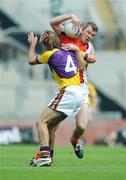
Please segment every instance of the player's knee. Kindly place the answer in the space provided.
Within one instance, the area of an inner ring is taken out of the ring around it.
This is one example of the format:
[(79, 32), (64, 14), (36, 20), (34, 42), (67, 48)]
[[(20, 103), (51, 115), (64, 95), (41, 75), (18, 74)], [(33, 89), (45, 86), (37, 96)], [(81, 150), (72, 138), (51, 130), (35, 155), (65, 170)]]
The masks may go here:
[(36, 127), (39, 127), (44, 125), (45, 123), (46, 122), (40, 119), (36, 122)]
[(77, 128), (81, 131), (84, 131), (86, 129), (87, 125), (87, 123), (82, 123), (78, 124)]

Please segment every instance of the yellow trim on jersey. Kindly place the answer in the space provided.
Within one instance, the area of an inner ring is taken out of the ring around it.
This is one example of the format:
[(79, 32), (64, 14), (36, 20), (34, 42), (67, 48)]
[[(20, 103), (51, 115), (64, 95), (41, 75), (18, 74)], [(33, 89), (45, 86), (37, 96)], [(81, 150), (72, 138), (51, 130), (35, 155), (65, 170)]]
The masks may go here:
[(58, 49), (55, 48), (55, 49), (48, 51), (44, 52), (41, 56), (40, 54), (38, 61), (41, 63), (46, 63), (47, 64), (49, 59), (52, 54), (58, 50)]
[[(53, 53), (54, 54), (58, 49), (56, 47), (55, 49), (48, 51), (44, 52), (41, 56), (40, 54), (38, 61), (41, 63), (43, 63), (47, 64), (49, 59)], [(84, 57), (86, 53), (82, 51), (80, 51), (81, 55)]]
[(60, 78), (54, 70), (52, 68), (52, 73), (55, 79), (58, 84), (60, 89), (66, 86), (70, 86), (75, 85), (79, 86), (80, 84), (80, 80), (79, 71), (74, 77), (67, 79), (69, 78)]

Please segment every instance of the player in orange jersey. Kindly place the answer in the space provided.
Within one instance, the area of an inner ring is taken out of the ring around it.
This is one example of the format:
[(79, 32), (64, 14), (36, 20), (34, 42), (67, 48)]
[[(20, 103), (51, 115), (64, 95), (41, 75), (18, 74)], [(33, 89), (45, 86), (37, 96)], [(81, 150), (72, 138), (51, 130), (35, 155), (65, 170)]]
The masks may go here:
[[(50, 24), (55, 32), (57, 33), (61, 41), (61, 43), (66, 44), (64, 47), (66, 50), (70, 50), (69, 49), (70, 44), (74, 44), (78, 46), (80, 49), (80, 51), (86, 52), (87, 50), (87, 57), (90, 53), (92, 56), (92, 58), (88, 58), (86, 64), (87, 62), (86, 68), (80, 67), (80, 78), (81, 86), (84, 92), (84, 95), (85, 103), (79, 113), (76, 117), (76, 127), (71, 138), (71, 142), (73, 146), (75, 153), (78, 158), (83, 158), (83, 150), (82, 146), (79, 142), (80, 139), (86, 129), (88, 122), (88, 109), (89, 105), (88, 94), (89, 92), (87, 86), (87, 67), (89, 63), (94, 63), (96, 60), (95, 56), (93, 55), (94, 53), (94, 48), (91, 42), (94, 38), (96, 35), (98, 31), (98, 29), (97, 25), (93, 22), (88, 22), (81, 26), (80, 21), (77, 16), (73, 15), (62, 15), (55, 17), (50, 20)], [(74, 26), (77, 30), (80, 29), (80, 35), (77, 37), (72, 37), (72, 38), (65, 35), (63, 23), (67, 20), (72, 20)], [(50, 134), (53, 138), (52, 137), (52, 142), (50, 142), (50, 147), (52, 150), (52, 156), (53, 156), (54, 140), (55, 136), (54, 133), (56, 133), (52, 129), (52, 133), (51, 131)]]

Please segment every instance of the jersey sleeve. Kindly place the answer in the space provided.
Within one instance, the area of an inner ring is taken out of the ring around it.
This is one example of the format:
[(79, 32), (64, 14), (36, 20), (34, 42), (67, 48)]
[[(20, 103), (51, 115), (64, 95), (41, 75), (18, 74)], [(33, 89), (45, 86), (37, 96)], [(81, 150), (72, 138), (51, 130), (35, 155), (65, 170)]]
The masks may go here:
[(50, 56), (50, 54), (48, 50), (47, 52), (45, 52), (39, 56), (38, 61), (40, 63), (42, 63), (47, 64)]
[(51, 55), (56, 51), (58, 50), (56, 49), (52, 49), (54, 50), (44, 52), (44, 53), (39, 56), (38, 61), (38, 62), (42, 64), (42, 63), (47, 64), (49, 59), (50, 59)]

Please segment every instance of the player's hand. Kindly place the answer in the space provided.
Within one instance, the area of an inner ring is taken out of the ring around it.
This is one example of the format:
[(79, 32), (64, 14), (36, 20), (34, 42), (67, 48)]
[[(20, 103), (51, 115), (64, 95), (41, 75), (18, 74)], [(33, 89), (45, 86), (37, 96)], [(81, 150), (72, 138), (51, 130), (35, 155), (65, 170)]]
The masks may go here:
[(67, 51), (69, 50), (74, 51), (79, 51), (79, 47), (73, 44), (67, 43), (69, 44), (62, 44), (61, 48)]
[(38, 39), (38, 37), (33, 34), (35, 33), (32, 32), (28, 34), (28, 41), (30, 44), (30, 45), (35, 47), (37, 43)]
[(74, 27), (76, 31), (77, 31), (81, 29), (81, 26), (80, 21), (78, 17), (74, 15), (71, 15), (71, 19)]

